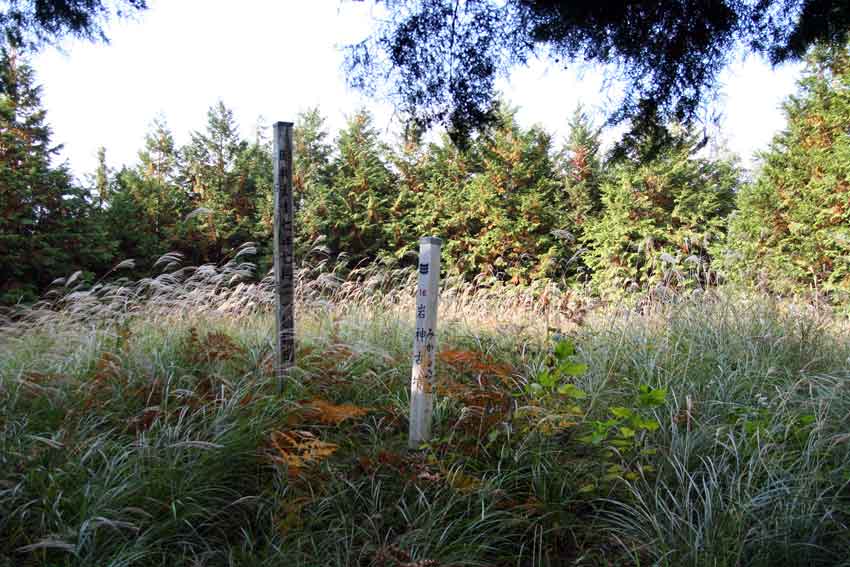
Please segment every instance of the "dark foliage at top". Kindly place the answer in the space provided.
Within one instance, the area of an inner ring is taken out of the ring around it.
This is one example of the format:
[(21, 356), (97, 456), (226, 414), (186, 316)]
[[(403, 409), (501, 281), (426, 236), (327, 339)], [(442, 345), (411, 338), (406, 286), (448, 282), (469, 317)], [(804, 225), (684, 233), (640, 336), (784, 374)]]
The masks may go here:
[(398, 105), (423, 126), (441, 121), (458, 140), (494, 118), (494, 81), (499, 73), (544, 51), (560, 62), (578, 60), (613, 65), (627, 85), (621, 107), (611, 116), (612, 122), (631, 118), (634, 131), (644, 130), (662, 119), (688, 123), (696, 118), (700, 103), (710, 95), (718, 75), (738, 46), (765, 55), (775, 64), (800, 58), (811, 44), (821, 41), (843, 44), (850, 28), (850, 2), (827, 0), (656, 0), (648, 1), (610, 0), (579, 1), (525, 0), (385, 0), (390, 15), (371, 38), (347, 48), (347, 67), (352, 85), (371, 91), (387, 80)]
[(147, 8), (147, 0), (8, 0), (0, 5), (0, 44), (6, 43), (32, 49), (56, 42), (69, 35), (88, 40), (107, 41), (102, 26), (110, 16), (123, 17)]

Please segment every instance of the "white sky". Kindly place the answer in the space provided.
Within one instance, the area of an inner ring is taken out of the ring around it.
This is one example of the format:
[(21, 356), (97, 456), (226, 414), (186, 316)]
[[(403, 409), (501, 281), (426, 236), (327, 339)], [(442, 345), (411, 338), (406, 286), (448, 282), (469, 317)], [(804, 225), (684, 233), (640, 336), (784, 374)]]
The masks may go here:
[[(164, 114), (179, 144), (188, 141), (190, 131), (204, 128), (207, 108), (221, 99), (233, 109), (245, 135), (252, 136), (260, 116), (268, 124), (277, 120), (294, 120), (297, 113), (317, 104), (328, 120), (332, 134), (344, 124), (345, 117), (363, 105), (375, 113), (377, 126), (391, 132), (393, 125), (392, 107), (347, 89), (341, 67), (341, 46), (366, 37), (373, 24), (373, 17), (381, 11), (370, 3), (335, 0), (150, 0), (150, 8), (132, 21), (113, 22), (106, 31), (112, 42), (105, 46), (69, 40), (60, 50), (46, 49), (33, 60), (56, 142), (65, 144), (64, 154), (79, 177), (95, 170), (97, 148), (105, 145), (110, 166), (133, 163), (153, 117)], [(723, 131), (729, 147), (749, 164), (754, 151), (765, 148), (773, 134), (785, 125), (779, 105), (794, 89), (800, 66), (772, 70), (756, 57), (732, 65), (722, 76)], [(568, 120), (579, 101), (591, 110), (604, 111), (606, 99), (601, 74), (592, 68), (581, 74), (536, 61), (529, 66), (516, 69), (498, 85), (508, 101), (519, 108), (519, 120), (527, 126), (539, 122), (562, 141)]]

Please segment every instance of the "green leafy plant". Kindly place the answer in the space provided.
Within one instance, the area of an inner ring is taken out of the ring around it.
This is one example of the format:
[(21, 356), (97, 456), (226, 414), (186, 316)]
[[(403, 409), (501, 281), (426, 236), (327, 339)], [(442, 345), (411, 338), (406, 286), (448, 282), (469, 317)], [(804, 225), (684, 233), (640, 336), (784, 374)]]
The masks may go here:
[[(649, 435), (660, 428), (660, 424), (653, 411), (667, 402), (667, 388), (653, 388), (641, 384), (630, 407), (622, 406), (613, 406), (609, 408), (609, 419), (590, 422), (590, 433), (578, 438), (582, 442), (598, 448), (602, 446), (607, 448), (603, 462), (607, 472), (601, 478), (604, 483), (619, 479), (636, 480), (642, 474), (654, 472), (654, 467), (644, 462), (645, 458), (655, 456), (656, 450), (649, 442)], [(596, 487), (595, 483), (584, 487), (588, 491)]]
[(588, 365), (574, 361), (576, 353), (574, 344), (567, 340), (557, 342), (552, 354), (550, 364), (536, 375), (535, 381), (528, 383), (526, 387), (526, 393), (536, 398), (544, 398), (557, 394), (578, 400), (586, 398), (587, 394), (571, 382), (564, 381), (581, 375), (587, 371)]

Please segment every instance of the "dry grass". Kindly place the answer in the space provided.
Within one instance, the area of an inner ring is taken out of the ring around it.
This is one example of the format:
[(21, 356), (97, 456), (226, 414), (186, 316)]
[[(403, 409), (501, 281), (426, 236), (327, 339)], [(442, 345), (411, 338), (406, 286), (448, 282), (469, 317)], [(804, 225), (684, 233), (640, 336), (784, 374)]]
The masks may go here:
[[(548, 285), (525, 290), (486, 282), (445, 281), (440, 306), (440, 358), (433, 442), (419, 452), (405, 451), (415, 273), (362, 269), (344, 281), (322, 266), (299, 271), (297, 282), (298, 359), (283, 392), (279, 392), (271, 371), (271, 280), (254, 281), (243, 254), (223, 266), (181, 267), (175, 255), (162, 258), (163, 274), (136, 282), (102, 282), (89, 290), (62, 283), (37, 306), (4, 313), (0, 341), (0, 565), (367, 565), (394, 567), (417, 565), (838, 565), (850, 558), (850, 445), (845, 424), (850, 411), (850, 327), (846, 318), (824, 307), (727, 290), (698, 294), (653, 293), (653, 301), (611, 305)], [(571, 340), (588, 371), (569, 378), (570, 394), (528, 387), (553, 368), (552, 345), (563, 337)], [(628, 412), (653, 426), (635, 430), (614, 418)], [(644, 404), (642, 394), (661, 393), (661, 403)], [(599, 444), (585, 440), (603, 428), (606, 432)]]

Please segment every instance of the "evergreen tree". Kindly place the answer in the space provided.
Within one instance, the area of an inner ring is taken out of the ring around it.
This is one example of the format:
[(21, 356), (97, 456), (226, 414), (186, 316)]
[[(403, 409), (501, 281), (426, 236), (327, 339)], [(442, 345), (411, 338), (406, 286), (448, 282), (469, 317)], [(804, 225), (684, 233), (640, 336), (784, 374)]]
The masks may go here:
[(569, 125), (569, 134), (563, 163), (565, 186), (569, 208), (566, 217), (571, 231), (575, 232), (577, 238), (582, 237), (583, 227), (599, 216), (602, 209), (601, 192), (600, 186), (603, 179), (603, 165), (600, 155), (600, 129), (594, 128), (586, 112), (579, 106), (575, 111)]
[(184, 176), (192, 192), (195, 203), (209, 212), (195, 216), (202, 232), (206, 234), (207, 242), (203, 252), (206, 259), (217, 261), (221, 259), (226, 249), (233, 248), (250, 239), (256, 216), (255, 204), (249, 192), (251, 188), (245, 175), (237, 169), (239, 158), (248, 145), (241, 139), (232, 111), (220, 102), (208, 110), (206, 130), (193, 132), (190, 144), (185, 150)]
[(100, 205), (103, 206), (109, 199), (109, 179), (110, 173), (109, 168), (106, 162), (106, 148), (102, 146), (98, 148), (97, 155), (98, 165), (95, 174), (95, 189)]
[(19, 298), (30, 299), (55, 278), (83, 268), (96, 268), (108, 262), (111, 256), (110, 247), (96, 223), (96, 214), (87, 191), (74, 186), (65, 165), (55, 166), (51, 164), (61, 148), (51, 143), (51, 130), (46, 121), (46, 113), (40, 102), (40, 87), (36, 86), (32, 68), (11, 48), (0, 48), (0, 301), (13, 301)]
[(394, 195), (395, 178), (385, 162), (387, 151), (372, 124), (372, 118), (366, 111), (360, 111), (352, 117), (337, 139), (337, 154), (332, 164), (333, 174), (330, 187), (317, 186), (315, 197), (306, 203), (301, 218), (306, 241), (312, 242), (322, 235), (333, 254), (345, 253), (353, 265), (363, 260), (376, 258), (386, 247), (388, 236), (392, 234), (392, 216), (388, 208)]
[(766, 56), (774, 64), (802, 59), (808, 47), (820, 41), (844, 43), (850, 38), (850, 3), (845, 0), (606, 0), (468, 0), (395, 0), (385, 2), (387, 15), (368, 37), (346, 47), (346, 66), (350, 84), (370, 94), (382, 92), (391, 97), (401, 111), (426, 126), (440, 122), (461, 140), (493, 122), (499, 75), (544, 53), (556, 61), (580, 60), (601, 65), (623, 81), (618, 109), (610, 117), (611, 122), (627, 121), (634, 135), (650, 134), (659, 115), (663, 122), (696, 123), (702, 103), (709, 99), (721, 72), (741, 49)]
[(6, 0), (0, 7), (0, 46), (18, 45), (31, 49), (40, 48), (47, 44), (55, 44), (68, 35), (82, 39), (107, 41), (104, 29), (105, 22), (112, 17), (122, 18), (147, 8), (147, 0), (111, 0), (107, 2), (103, 0)]
[(412, 123), (408, 123), (391, 154), (391, 162), (397, 174), (397, 193), (390, 206), (392, 220), (388, 236), (388, 245), (396, 260), (401, 262), (414, 263), (418, 249), (418, 241), (420, 237), (435, 233), (435, 222), (425, 220), (423, 205), (427, 204), (427, 176), (429, 156), (429, 149), (422, 139), (422, 131)]
[(182, 233), (181, 219), (190, 211), (191, 203), (190, 194), (179, 184), (179, 155), (172, 135), (164, 119), (157, 116), (145, 137), (143, 149), (139, 153), (139, 163), (136, 169), (135, 196), (151, 221), (157, 239), (170, 249), (180, 248)]
[(139, 157), (141, 169), (140, 173), (146, 178), (155, 180), (163, 184), (177, 184), (179, 179), (179, 155), (171, 132), (164, 117), (158, 115), (153, 121), (145, 137), (143, 149), (139, 153)]
[(326, 141), (328, 135), (325, 124), (326, 120), (316, 107), (298, 115), (294, 128), (293, 175), (293, 191), (297, 209), (319, 186), (327, 187), (333, 175), (331, 163), (331, 158), (333, 151), (331, 144)]
[(260, 273), (265, 273), (273, 264), (273, 231), (274, 205), (273, 182), (273, 161), (271, 137), (266, 133), (270, 130), (259, 121), (255, 132), (254, 141), (246, 146), (238, 156), (235, 169), (238, 173), (238, 191), (237, 204), (244, 219), (241, 231), (238, 237), (257, 242), (261, 250), (258, 260)]
[[(405, 182), (418, 201), (407, 214), (412, 219), (417, 232), (422, 235), (435, 235), (444, 239), (443, 252), (445, 269), (471, 278), (486, 270), (481, 260), (471, 254), (475, 236), (484, 228), (481, 219), (486, 216), (487, 206), (474, 204), (466, 193), (467, 185), (473, 177), (480, 174), (482, 167), (477, 145), (470, 144), (463, 148), (458, 147), (447, 134), (443, 134), (438, 143), (431, 143), (426, 150), (420, 174), (409, 177)], [(410, 244), (410, 252), (416, 252), (417, 246), (415, 241)]]
[(784, 103), (787, 127), (774, 138), (768, 151), (762, 155), (762, 167), (755, 181), (738, 194), (738, 211), (730, 223), (729, 251), (726, 274), (731, 278), (757, 276), (770, 287), (781, 292), (810, 287), (829, 292), (850, 292), (850, 54), (849, 47), (831, 47), (821, 47), (812, 51), (797, 94)]
[(603, 210), (601, 188), (605, 173), (605, 165), (600, 155), (601, 130), (594, 127), (587, 114), (580, 105), (575, 111), (569, 125), (569, 134), (565, 150), (561, 157), (566, 205), (559, 217), (560, 223), (558, 235), (562, 241), (563, 253), (565, 265), (564, 271), (571, 275), (587, 269), (581, 257), (582, 252), (581, 243), (585, 241), (588, 228), (598, 220)]
[(540, 128), (523, 129), (517, 124), (514, 111), (503, 107), (496, 125), (465, 149), (457, 148), (447, 136), (440, 147), (432, 148), (432, 162), (428, 167), (428, 191), (423, 203), (421, 226), (425, 233), (430, 226), (447, 240), (445, 251), (455, 270), (469, 277), (486, 274), (518, 283), (557, 274), (561, 267), (558, 263), (559, 249), (553, 231), (556, 227), (558, 212), (564, 208), (563, 195), (552, 156), (551, 137)]
[[(104, 182), (101, 178), (106, 176), (106, 192), (108, 196), (108, 206), (105, 214), (111, 237), (117, 244), (122, 258), (133, 258), (142, 269), (149, 265), (164, 252), (175, 250), (191, 253), (192, 247), (187, 241), (187, 232), (182, 219), (191, 209), (190, 196), (180, 184), (179, 171), (179, 157), (172, 135), (163, 118), (159, 117), (154, 120), (146, 134), (143, 147), (139, 152), (139, 163), (133, 168), (124, 167), (111, 179), (99, 169), (97, 176), (98, 187)], [(128, 231), (126, 226), (135, 226), (134, 231)]]
[[(674, 270), (681, 275), (696, 275), (698, 283), (705, 283), (710, 273), (710, 246), (724, 235), (726, 216), (731, 212), (739, 175), (735, 163), (727, 160), (711, 160), (694, 155), (700, 147), (696, 137), (673, 129), (670, 139), (661, 150), (655, 140), (642, 140), (632, 147), (632, 158), (619, 161), (602, 184), (602, 202), (604, 209), (599, 219), (588, 227), (583, 240), (589, 249), (585, 258), (593, 273), (593, 282), (602, 292), (647, 286), (657, 283)], [(656, 157), (647, 160), (645, 150)]]
[[(316, 210), (313, 206), (327, 194), (334, 178), (332, 161), (333, 147), (327, 140), (328, 136), (324, 117), (316, 107), (298, 115), (294, 127), (293, 170), (293, 192), (296, 220), (294, 228), (296, 253), (297, 257), (304, 258), (311, 254), (315, 238), (318, 233), (314, 222)], [(269, 226), (271, 230), (272, 215), (269, 216)], [(273, 213), (270, 207), (269, 212)]]
[(124, 166), (107, 180), (109, 199), (108, 204), (103, 214), (105, 226), (111, 240), (115, 242), (117, 259), (134, 259), (142, 273), (163, 253), (169, 251), (169, 247), (164, 238), (163, 223), (163, 216), (158, 208), (161, 187), (153, 180), (146, 179), (137, 169)]

